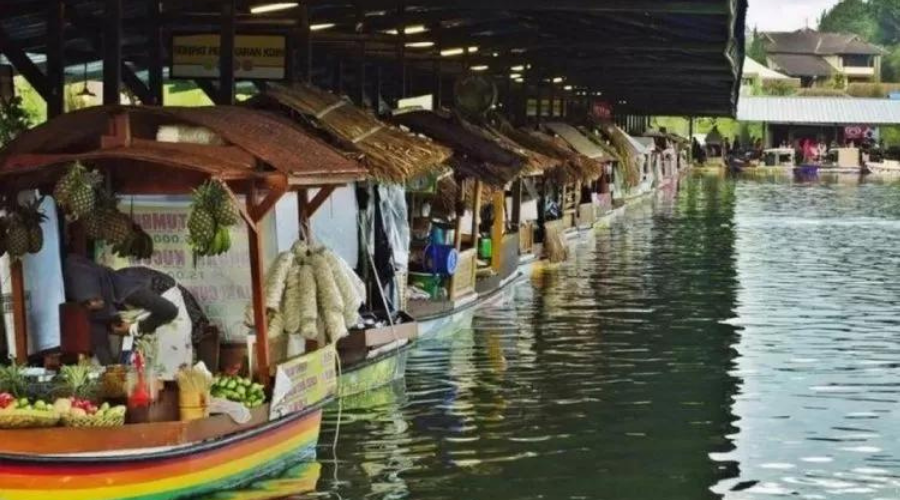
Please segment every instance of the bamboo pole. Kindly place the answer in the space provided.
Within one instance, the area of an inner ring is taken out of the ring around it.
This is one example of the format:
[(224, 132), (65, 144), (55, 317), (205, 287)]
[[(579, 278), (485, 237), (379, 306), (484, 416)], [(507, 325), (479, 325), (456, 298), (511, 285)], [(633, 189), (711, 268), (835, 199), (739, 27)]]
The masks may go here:
[(494, 216), (491, 235), (492, 243), (492, 256), (491, 260), (492, 268), (496, 273), (500, 274), (502, 269), (504, 253), (502, 250), (503, 246), (505, 219), (505, 193), (503, 189), (499, 189), (493, 195), (493, 204)]
[(16, 360), (18, 364), (26, 364), (28, 355), (27, 348), (27, 319), (26, 296), (24, 281), (24, 274), (22, 261), (19, 259), (11, 260), (10, 270), (11, 274), (13, 315), (15, 334), (15, 338)]
[[(257, 380), (264, 385), (268, 385), (270, 377), (269, 365), (270, 357), (268, 341), (267, 320), (266, 314), (263, 281), (264, 272), (262, 258), (264, 254), (262, 238), (260, 234), (251, 227), (248, 232), (251, 275), (252, 298), (254, 322), (256, 333), (256, 344)], [(256, 187), (252, 187), (247, 197), (247, 211), (253, 214), (257, 196)]]

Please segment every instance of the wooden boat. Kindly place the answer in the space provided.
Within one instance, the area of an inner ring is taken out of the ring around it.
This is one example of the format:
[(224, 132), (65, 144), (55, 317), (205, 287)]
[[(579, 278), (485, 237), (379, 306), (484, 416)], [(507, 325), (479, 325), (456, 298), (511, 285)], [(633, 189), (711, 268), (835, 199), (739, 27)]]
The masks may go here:
[[(247, 206), (240, 213), (248, 228), (253, 314), (257, 349), (254, 356), (257, 380), (271, 388), (271, 403), (252, 410), (250, 421), (239, 425), (223, 414), (191, 421), (159, 421), (108, 428), (61, 428), (0, 430), (0, 496), (5, 500), (33, 500), (55, 498), (95, 500), (129, 499), (162, 500), (188, 498), (219, 490), (234, 488), (314, 457), (321, 423), (322, 408), (336, 393), (334, 344), (280, 364), (270, 363), (262, 278), (263, 243), (258, 225), (283, 194), (293, 189), (346, 183), (364, 174), (363, 168), (282, 120), (260, 112), (226, 106), (210, 108), (171, 108), (103, 106), (65, 114), (21, 135), (0, 153), (0, 180), (11, 190), (40, 190), (48, 193), (71, 161), (91, 161), (119, 194), (183, 194), (214, 177), (230, 191), (247, 195)], [(22, 363), (26, 362), (28, 335), (22, 260), (11, 264), (16, 358)], [(207, 144), (157, 142), (155, 133), (161, 125), (202, 127), (220, 139)], [(309, 155), (295, 155), (298, 144), (310, 151)], [(313, 202), (303, 212), (308, 215), (316, 210)], [(265, 188), (265, 198), (256, 194)]]
[(294, 465), (314, 459), (321, 420), (321, 404), (276, 420), (268, 421), (268, 406), (254, 409), (252, 421), (242, 425), (235, 424), (226, 416), (216, 416), (200, 421), (126, 425), (119, 428), (60, 428), (0, 431), (0, 479), (3, 500), (40, 500), (54, 498), (79, 500), (129, 499), (154, 500), (190, 498), (236, 487), (284, 470)]
[(321, 473), (321, 465), (317, 462), (306, 462), (291, 468), (274, 478), (256, 481), (238, 490), (208, 495), (199, 500), (277, 500), (312, 492), (316, 489)]
[(893, 160), (886, 160), (878, 163), (870, 162), (866, 164), (866, 168), (873, 176), (888, 177), (892, 178), (895, 177), (900, 176), (900, 162)]
[(345, 365), (342, 359), (339, 369), (338, 397), (344, 398), (368, 392), (402, 379), (405, 375), (408, 354), (414, 345), (414, 340), (418, 335), (418, 325), (414, 323), (416, 331), (412, 340), (405, 338), (397, 342), (385, 345), (386, 350), (382, 352), (374, 351), (374, 356), (354, 361)]

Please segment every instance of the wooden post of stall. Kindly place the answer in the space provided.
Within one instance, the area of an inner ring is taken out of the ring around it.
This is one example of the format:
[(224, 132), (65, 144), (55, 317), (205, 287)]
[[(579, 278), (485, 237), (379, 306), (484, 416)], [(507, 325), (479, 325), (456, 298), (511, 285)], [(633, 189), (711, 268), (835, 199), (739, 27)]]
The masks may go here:
[(482, 194), (483, 184), (481, 180), (476, 179), (474, 187), (474, 201), (471, 230), (472, 228), (473, 247), (475, 250), (477, 257), (478, 251), (479, 237), (480, 215), (482, 199)]
[(521, 178), (516, 179), (512, 187), (512, 208), (511, 221), (513, 225), (517, 230), (521, 231), (521, 208), (523, 189), (523, 182)]
[(491, 233), (492, 247), (491, 265), (493, 270), (499, 275), (502, 270), (504, 252), (503, 247), (505, 220), (506, 216), (505, 209), (505, 191), (499, 188), (493, 195), (493, 208), (494, 216)]
[(148, 19), (149, 23), (148, 50), (149, 61), (148, 70), (148, 85), (152, 101), (150, 104), (160, 106), (164, 105), (164, 97), (162, 32), (161, 8), (160, 0), (148, 0)]
[(122, 75), (122, 54), (121, 47), (123, 26), (122, 11), (122, 0), (105, 0), (105, 10), (103, 46), (103, 105), (120, 105), (120, 98)]
[(26, 293), (24, 283), (24, 273), (22, 259), (15, 259), (10, 266), (11, 275), (13, 315), (15, 339), (16, 361), (19, 364), (26, 364), (28, 355), (27, 348), (27, 312)]
[(304, 188), (299, 190), (297, 193), (298, 201), (298, 216), (301, 235), (307, 240), (307, 243), (311, 243), (312, 237), (310, 221), (308, 210), (309, 200), (308, 190)]
[(219, 97), (216, 104), (225, 105), (230, 105), (234, 103), (235, 81), (234, 59), (236, 22), (235, 0), (224, 0), (221, 6), (219, 63)]
[(47, 58), (46, 64), (48, 81), (51, 97), (47, 102), (47, 114), (48, 118), (59, 116), (65, 112), (65, 98), (64, 91), (65, 87), (64, 72), (65, 65), (64, 58), (65, 6), (62, 0), (50, 0), (47, 15), (47, 48), (46, 52)]
[(264, 385), (268, 385), (270, 377), (269, 364), (270, 363), (265, 298), (263, 283), (264, 272), (262, 259), (264, 254), (262, 238), (259, 232), (259, 221), (263, 215), (256, 213), (255, 207), (258, 195), (255, 185), (250, 188), (247, 198), (247, 210), (253, 217), (256, 227), (248, 227), (249, 251), (251, 274), (251, 282), (253, 313), (256, 336), (256, 345), (255, 349), (257, 369), (257, 380)]
[[(462, 238), (463, 226), (462, 222), (465, 211), (465, 202), (466, 186), (467, 180), (460, 180), (457, 195), (457, 201), (455, 209), (456, 217), (456, 224), (454, 234), (454, 246), (456, 251), (459, 252), (462, 250)], [(456, 276), (455, 274), (450, 277), (448, 296), (452, 302), (455, 298), (453, 292), (455, 289)]]

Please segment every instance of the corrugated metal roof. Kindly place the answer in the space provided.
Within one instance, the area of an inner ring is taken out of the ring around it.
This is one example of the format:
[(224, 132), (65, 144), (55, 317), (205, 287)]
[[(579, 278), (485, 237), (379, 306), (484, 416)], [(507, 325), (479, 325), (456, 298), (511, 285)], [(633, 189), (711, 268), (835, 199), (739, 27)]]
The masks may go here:
[(847, 124), (892, 125), (900, 124), (900, 100), (852, 98), (818, 97), (743, 97), (739, 98), (737, 120), (776, 123), (811, 124)]

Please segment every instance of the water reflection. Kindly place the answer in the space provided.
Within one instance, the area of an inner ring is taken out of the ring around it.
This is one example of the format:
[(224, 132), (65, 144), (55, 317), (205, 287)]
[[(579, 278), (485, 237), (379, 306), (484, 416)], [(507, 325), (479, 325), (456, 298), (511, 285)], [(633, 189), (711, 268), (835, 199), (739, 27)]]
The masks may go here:
[[(320, 447), (321, 472), (313, 498), (458, 500), (539, 499), (753, 499), (770, 497), (868, 499), (900, 497), (897, 406), (900, 399), (900, 305), (900, 280), (900, 186), (865, 181), (767, 182), (699, 176), (684, 183), (677, 198), (663, 197), (639, 207), (577, 246), (570, 261), (517, 286), (507, 300), (480, 311), (472, 329), (416, 349), (411, 356), (406, 383), (341, 409), (339, 434), (329, 424)], [(336, 422), (337, 408), (329, 409), (328, 421)]]
[[(741, 417), (740, 432), (734, 437), (738, 449), (722, 458), (741, 461), (741, 477), (719, 483), (714, 489), (732, 500), (787, 495), (816, 499), (835, 498), (867, 499), (900, 497), (900, 456), (897, 451), (897, 404), (900, 399), (900, 367), (898, 350), (900, 284), (896, 279), (900, 258), (900, 195), (897, 185), (824, 182), (806, 186), (767, 186), (742, 182), (738, 188), (737, 240), (740, 287), (736, 319), (731, 323), (745, 330), (738, 348), (741, 356), (734, 373), (744, 380), (734, 411)], [(748, 486), (741, 492), (732, 491), (739, 483)]]

